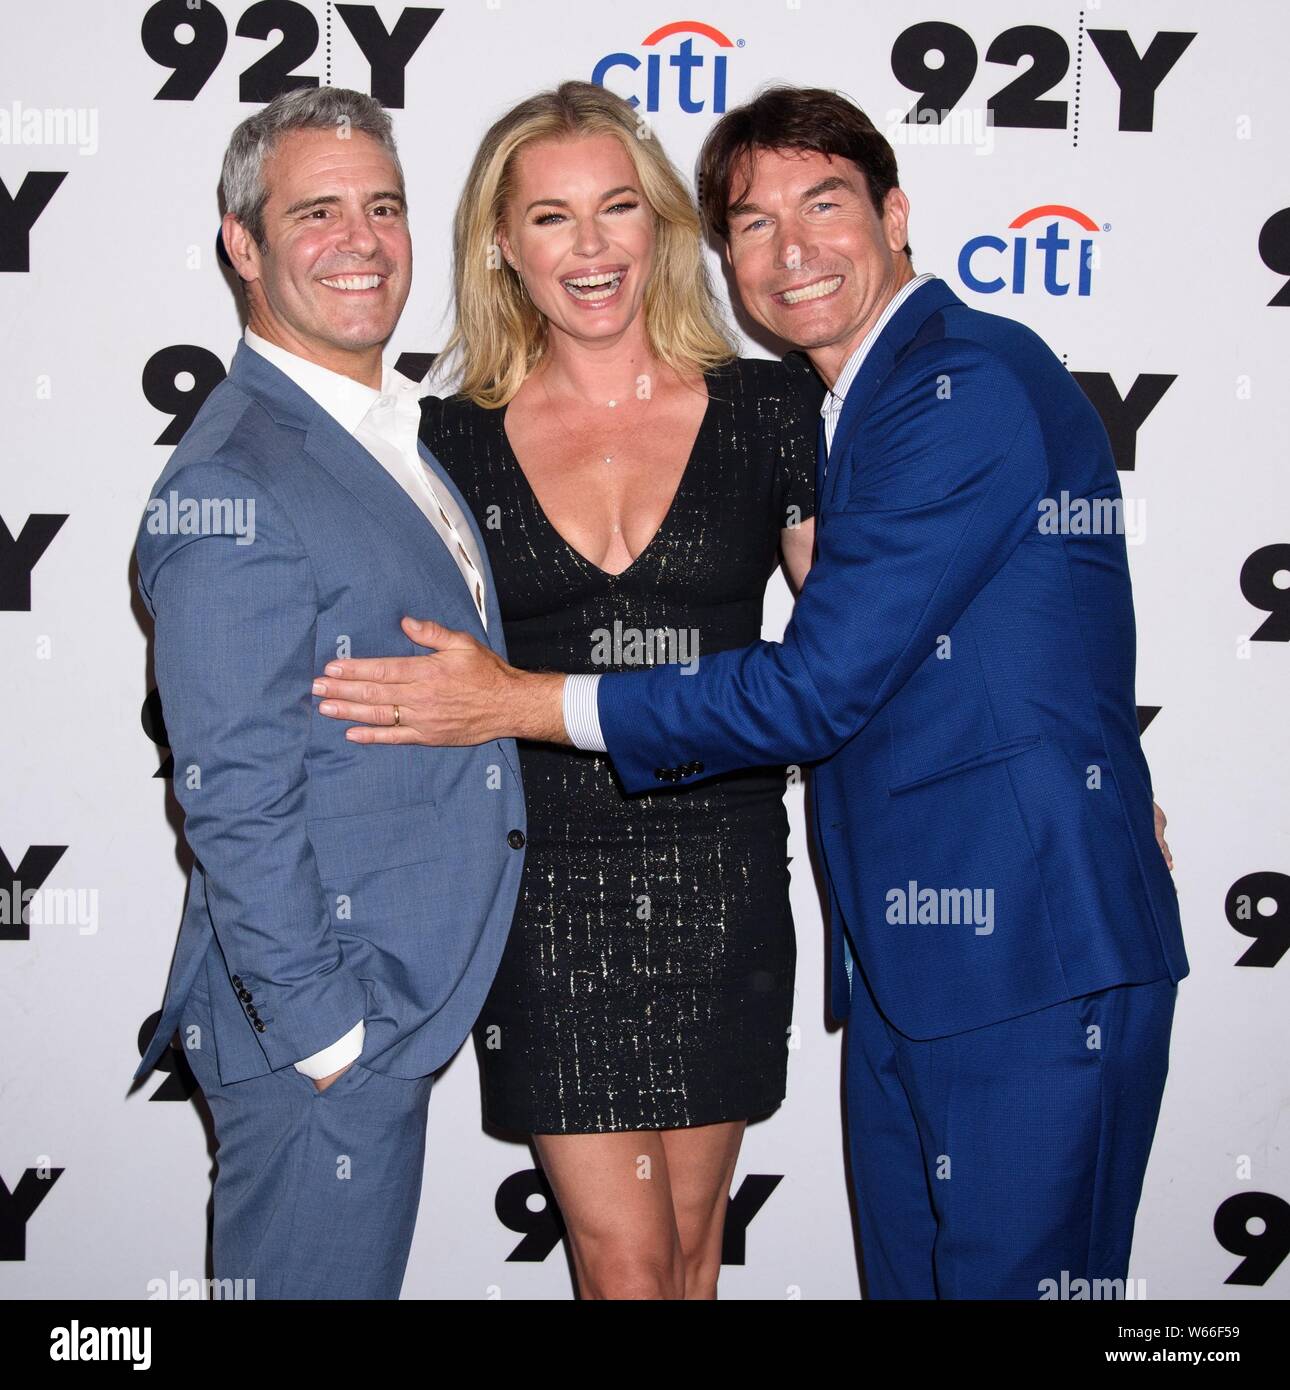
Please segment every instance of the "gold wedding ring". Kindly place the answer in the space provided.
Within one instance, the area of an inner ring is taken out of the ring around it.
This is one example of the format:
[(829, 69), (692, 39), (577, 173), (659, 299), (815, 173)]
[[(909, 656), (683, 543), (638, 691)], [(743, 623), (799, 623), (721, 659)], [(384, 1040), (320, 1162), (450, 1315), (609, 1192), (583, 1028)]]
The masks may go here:
[(398, 704), (393, 704), (394, 718), (394, 726), (399, 726), (401, 722), (400, 710)]

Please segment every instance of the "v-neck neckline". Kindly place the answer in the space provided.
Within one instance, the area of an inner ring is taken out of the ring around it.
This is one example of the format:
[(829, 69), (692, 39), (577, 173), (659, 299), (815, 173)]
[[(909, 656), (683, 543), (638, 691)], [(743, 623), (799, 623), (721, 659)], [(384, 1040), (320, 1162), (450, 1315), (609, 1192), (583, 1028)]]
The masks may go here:
[(653, 548), (672, 518), (689, 476), (692, 462), (713, 412), (713, 406), (716, 399), (713, 387), (717, 369), (711, 369), (703, 373), (708, 393), (707, 402), (683, 469), (665, 514), (647, 543), (624, 569), (616, 572), (603, 569), (574, 547), (555, 526), (546, 512), (512, 446), (506, 430), (505, 419), (510, 402), (499, 411), (499, 427), (504, 450), (519, 473), (540, 518), (564, 549), (590, 570), (607, 580), (623, 579), (641, 563)]

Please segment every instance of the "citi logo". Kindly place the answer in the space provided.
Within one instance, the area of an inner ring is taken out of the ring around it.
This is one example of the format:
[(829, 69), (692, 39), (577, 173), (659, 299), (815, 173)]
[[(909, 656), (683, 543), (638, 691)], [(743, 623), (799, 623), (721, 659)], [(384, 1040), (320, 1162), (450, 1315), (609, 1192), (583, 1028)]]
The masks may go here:
[(1109, 224), (1100, 227), (1090, 216), (1068, 205), (1048, 204), (1028, 209), (1008, 224), (1015, 234), (1011, 242), (991, 233), (971, 238), (960, 250), (957, 267), (960, 280), (968, 289), (985, 295), (1007, 291), (1020, 295), (1041, 285), (1044, 293), (1063, 297), (1073, 290), (1080, 297), (1089, 297), (1098, 254), (1093, 237), (1078, 234), (1109, 230)]
[[(741, 46), (713, 26), (692, 19), (669, 23), (648, 34), (639, 47), (650, 50), (643, 61), (635, 52), (608, 53), (595, 64), (590, 81), (606, 87), (606, 76), (621, 67), (635, 74), (645, 67), (644, 111), (660, 112), (665, 94), (669, 109), (677, 109), (690, 115), (707, 111), (718, 115), (726, 111), (727, 71), (727, 50)], [(620, 92), (632, 107), (640, 109), (641, 99), (639, 92)], [(684, 34), (679, 43), (662, 45)], [(696, 42), (702, 44), (700, 51), (695, 51)]]

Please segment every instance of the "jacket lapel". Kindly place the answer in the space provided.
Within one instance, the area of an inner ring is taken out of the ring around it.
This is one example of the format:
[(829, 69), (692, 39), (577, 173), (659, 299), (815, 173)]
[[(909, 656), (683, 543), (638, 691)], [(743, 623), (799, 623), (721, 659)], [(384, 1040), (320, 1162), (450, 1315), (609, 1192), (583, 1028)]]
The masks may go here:
[(305, 451), (362, 505), (400, 545), (410, 563), (415, 563), (431, 584), (435, 612), (410, 615), (433, 618), (447, 626), (466, 631), (483, 643), (489, 642), (461, 571), (438, 532), (413, 499), (385, 468), (325, 411), (319, 410), (319, 417), (306, 435)]
[[(409, 563), (415, 564), (431, 585), (437, 611), (410, 615), (434, 620), (468, 633), (504, 657), (505, 649), (500, 610), (483, 540), (471, 510), (440, 464), (418, 439), (419, 457), (433, 475), (435, 491), (443, 488), (458, 502), (478, 548), (486, 587), (485, 606), (489, 628), (485, 631), (460, 569), (436, 530), (410, 496), (386, 469), (301, 388), (242, 341), (235, 351), (228, 378), (257, 399), (277, 422), (305, 431), (305, 451), (399, 542)], [(521, 773), (506, 739), (497, 741), (517, 781)]]
[[(473, 536), (481, 563), (485, 586), (486, 631), (481, 627), (475, 606), (466, 589), (464, 577), (457, 570), (457, 576), (474, 624), (474, 635), (505, 660), (507, 656), (497, 589), (489, 566), (488, 553), (472, 509), (446, 471), (419, 437), (418, 450), (423, 463), (432, 474), (436, 491), (447, 492), (456, 502)], [(516, 778), (520, 781), (520, 771), (509, 740), (499, 739), (498, 743)], [(449, 556), (449, 562), (457, 569), (455, 562)]]
[(944, 281), (938, 278), (927, 282), (910, 294), (873, 343), (846, 395), (829, 455), (831, 466), (826, 469), (819, 504), (821, 512), (829, 505), (842, 471), (841, 462), (868, 410), (868, 406), (900, 357), (928, 318), (948, 305), (961, 302)]
[[(472, 510), (450, 476), (424, 443), (418, 438), (418, 449), (421, 460), (432, 476), (432, 485), (440, 495), (446, 493), (455, 501), (466, 522), (481, 560), (481, 571), (485, 580), (485, 611), (487, 618), (487, 630), (481, 629), (476, 635), (500, 655), (506, 655), (499, 604), (489, 567), (488, 552)], [(477, 612), (465, 586), (465, 579), (457, 572), (476, 624), (480, 627)]]
[[(468, 633), (491, 646), (461, 572), (440, 535), (408, 493), (367, 450), (325, 410), (289, 378), (252, 349), (240, 343), (230, 368), (229, 378), (256, 397), (279, 423), (305, 430), (305, 452), (387, 531), (432, 586), (437, 612), (411, 615), (428, 617)], [(437, 471), (434, 485), (437, 489), (445, 480)]]

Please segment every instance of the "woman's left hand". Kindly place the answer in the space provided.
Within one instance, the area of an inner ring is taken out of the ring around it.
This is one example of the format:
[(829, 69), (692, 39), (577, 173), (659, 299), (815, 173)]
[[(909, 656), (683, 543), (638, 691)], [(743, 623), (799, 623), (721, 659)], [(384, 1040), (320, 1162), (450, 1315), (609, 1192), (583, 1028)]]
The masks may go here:
[(1163, 809), (1153, 801), (1155, 832), (1157, 840), (1168, 867), (1172, 871), (1174, 867), (1174, 863), (1172, 855), (1164, 835), (1167, 819)]
[(345, 737), (353, 742), (453, 746), (482, 744), (509, 732), (498, 727), (498, 715), (505, 710), (511, 678), (521, 674), (469, 634), (405, 616), (401, 626), (412, 640), (435, 651), (427, 656), (334, 660), (313, 684), (313, 694), (325, 697), (318, 708), (325, 717), (354, 722)]

